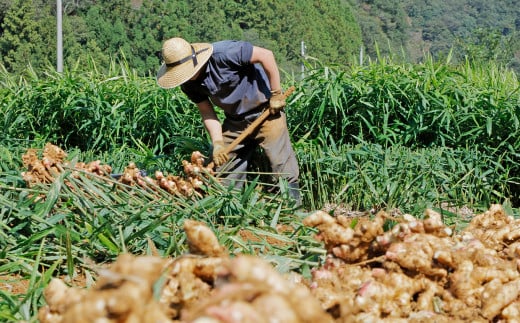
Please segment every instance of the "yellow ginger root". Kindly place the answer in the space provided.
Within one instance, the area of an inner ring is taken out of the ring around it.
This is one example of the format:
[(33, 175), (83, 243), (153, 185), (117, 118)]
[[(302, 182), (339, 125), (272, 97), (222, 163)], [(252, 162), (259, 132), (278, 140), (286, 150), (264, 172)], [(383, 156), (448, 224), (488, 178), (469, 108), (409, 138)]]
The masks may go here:
[(475, 232), (481, 230), (491, 230), (501, 228), (513, 222), (512, 218), (507, 216), (504, 211), (501, 205), (493, 204), (488, 210), (481, 214), (477, 215), (471, 220), (470, 224), (466, 227), (465, 231)]
[[(352, 221), (356, 221), (353, 236), (348, 242), (332, 248), (332, 253), (337, 257), (344, 260), (349, 263), (357, 262), (367, 260), (371, 255), (371, 246), (377, 237), (382, 235), (384, 231), (383, 227), (385, 220), (386, 213), (380, 211), (373, 219), (362, 218), (358, 219), (352, 219), (348, 222), (343, 224), (345, 226), (350, 227)], [(338, 217), (338, 222), (341, 221), (341, 217)]]
[(300, 322), (332, 322), (331, 318), (322, 308), (315, 298), (313, 298), (309, 290), (303, 285), (290, 282), (274, 270), (270, 264), (259, 258), (251, 256), (237, 256), (229, 263), (228, 272), (225, 278), (230, 281), (234, 282), (250, 284), (256, 286), (263, 286), (262, 288), (268, 290), (273, 293), (283, 296), (291, 307), (293, 312), (298, 316)]
[(443, 223), (441, 214), (430, 209), (425, 210), (425, 218), (422, 222), (424, 229), (425, 233), (431, 234), (440, 237), (446, 237), (452, 235), (452, 230)]
[(459, 237), (461, 241), (456, 244), (456, 248), (451, 252), (451, 262), (448, 264), (453, 271), (449, 276), (449, 290), (455, 297), (465, 303), (467, 308), (480, 308), (483, 304), (482, 296), (486, 288), (488, 283), (495, 280), (494, 284), (498, 283), (503, 284), (520, 278), (516, 263), (499, 257), (497, 252), (484, 246), (482, 242), (474, 238), (470, 232), (465, 232)]
[(413, 311), (440, 311), (440, 308), (435, 309), (434, 298), (443, 296), (443, 289), (436, 283), (422, 276), (412, 277), (402, 273), (390, 272), (379, 269), (373, 271), (372, 278), (364, 282), (359, 289), (355, 299), (355, 304), (358, 308), (357, 312), (368, 312), (379, 313), (380, 316), (398, 317), (405, 318), (410, 316)]
[(404, 222), (399, 223), (394, 226), (388, 231), (378, 235), (375, 240), (377, 242), (375, 247), (386, 251), (390, 244), (396, 242), (405, 240), (406, 238), (415, 233), (425, 233), (440, 237), (452, 236), (452, 230), (443, 224), (441, 215), (433, 210), (427, 209), (425, 212), (425, 220), (419, 220), (407, 215), (403, 217)]
[(133, 281), (145, 285), (152, 285), (160, 276), (166, 264), (166, 261), (160, 258), (151, 256), (143, 256), (137, 257), (130, 254), (121, 254), (108, 270), (104, 269), (99, 269), (99, 277), (96, 283), (96, 289), (123, 283), (127, 281)]
[(415, 221), (417, 222), (405, 223), (399, 223), (394, 226), (388, 231), (376, 237), (374, 242), (373, 247), (380, 250), (385, 251), (392, 243), (405, 240), (409, 236), (413, 233), (412, 228), (416, 229), (420, 232), (424, 233), (424, 229), (421, 222)]
[(487, 247), (499, 251), (503, 250), (507, 246), (520, 239), (520, 221), (506, 215), (501, 205), (495, 205), (497, 204), (491, 206), (489, 210), (474, 217), (468, 226), (465, 230), (466, 232), (470, 232), (475, 238), (480, 240)]
[(200, 167), (204, 167), (204, 161), (205, 157), (204, 156), (201, 152), (197, 151), (193, 151), (191, 157), (191, 163), (196, 166)]
[(184, 223), (184, 229), (187, 236), (187, 241), (191, 254), (180, 257), (174, 260), (167, 275), (167, 280), (162, 292), (160, 302), (168, 307), (168, 313), (170, 317), (176, 318), (180, 318), (181, 314), (181, 309), (186, 313), (190, 312), (192, 307), (209, 296), (216, 282), (218, 273), (229, 259), (225, 250), (219, 243), (214, 233), (203, 223), (198, 221), (187, 219)]
[(520, 294), (520, 278), (504, 284), (497, 278), (486, 285), (485, 289), (482, 295), (482, 313), (484, 317), (491, 321), (501, 313), (503, 309), (519, 298)]
[(329, 214), (319, 210), (310, 215), (302, 221), (305, 225), (318, 228), (320, 232), (317, 237), (319, 240), (323, 241), (327, 250), (331, 250), (335, 246), (339, 244), (347, 243), (353, 238), (354, 234), (354, 230), (347, 226), (344, 226), (341, 220), (337, 220), (331, 216)]
[(447, 276), (447, 270), (434, 261), (434, 256), (439, 255), (438, 250), (449, 250), (452, 246), (450, 240), (445, 239), (426, 234), (414, 234), (402, 242), (398, 242), (391, 245), (388, 249), (385, 255), (386, 260), (392, 261), (398, 264), (405, 269), (424, 274), (424, 275), (437, 277), (441, 278)]
[(60, 171), (58, 167), (64, 162), (64, 159), (67, 155), (62, 149), (49, 143), (47, 143), (44, 148), (42, 157), (41, 162), (48, 171), (51, 176), (56, 176)]
[(295, 311), (287, 311), (287, 308), (291, 308), (290, 302), (286, 298), (281, 295), (275, 293), (271, 293), (267, 292), (254, 299), (252, 305), (260, 315), (260, 317), (267, 318), (276, 318), (278, 322), (297, 323), (302, 322), (298, 315)]
[(333, 315), (334, 318), (350, 316), (354, 310), (354, 301), (352, 295), (356, 294), (358, 289), (363, 283), (372, 278), (372, 271), (368, 268), (363, 268), (359, 266), (350, 266), (343, 263), (339, 264), (335, 263), (334, 258), (328, 258), (324, 266), (313, 270), (312, 273), (312, 281), (310, 284), (311, 291), (315, 298), (319, 300), (323, 308)]
[(99, 175), (103, 175), (111, 173), (112, 169), (110, 166), (101, 164), (99, 160), (94, 161), (87, 164), (80, 162), (71, 165), (69, 161), (64, 161), (68, 154), (60, 148), (49, 143), (47, 143), (44, 148), (41, 160), (38, 159), (38, 155), (36, 149), (28, 149), (22, 158), (24, 165), (28, 171), (22, 172), (22, 176), (27, 185), (31, 186), (37, 183), (52, 183), (57, 175), (62, 172), (65, 166), (73, 168), (73, 176), (78, 179), (78, 171), (81, 170)]
[(165, 305), (168, 316), (177, 319), (181, 317), (181, 310), (187, 312), (200, 301), (209, 297), (220, 268), (230, 258), (218, 257), (203, 258), (199, 256), (185, 255), (174, 260), (167, 275), (167, 279), (161, 293), (160, 303)]
[(171, 194), (177, 195), (181, 194), (176, 182), (176, 177), (170, 175), (166, 176), (160, 171), (156, 171), (155, 173), (155, 177), (157, 181), (159, 186), (166, 191)]
[(40, 322), (44, 323), (77, 322), (138, 322), (148, 321), (168, 323), (172, 321), (166, 317), (159, 304), (153, 298), (153, 284), (159, 277), (163, 269), (164, 261), (156, 257), (135, 257), (125, 254), (120, 256), (110, 269), (104, 269), (99, 271), (99, 278), (92, 290), (86, 291), (65, 287), (54, 279), (45, 289), (44, 296), (48, 305), (41, 308), (38, 314)]
[(515, 322), (515, 323), (520, 321), (520, 300), (515, 301), (504, 308), (499, 318), (508, 322)]
[[(383, 227), (385, 220), (387, 214), (383, 211), (379, 211), (373, 219), (367, 218), (363, 218), (355, 219), (356, 223), (354, 229), (355, 233), (355, 237), (359, 240), (359, 244), (368, 243), (372, 242), (376, 237), (384, 233)], [(350, 225), (352, 221), (348, 221), (350, 222), (346, 225)]]
[(480, 296), (483, 290), (483, 286), (471, 275), (474, 268), (473, 263), (468, 260), (461, 262), (456, 271), (450, 275), (450, 291), (458, 298), (465, 302), (468, 306), (473, 307), (480, 306)]
[(216, 236), (204, 223), (193, 220), (187, 219), (184, 223), (184, 230), (187, 236), (188, 243), (189, 249), (191, 254), (208, 256), (211, 257), (216, 257), (226, 255), (227, 253), (224, 248), (220, 245)]
[[(495, 205), (486, 212), (475, 217), (470, 225), (463, 231), (454, 235), (451, 229), (443, 224), (440, 214), (431, 210), (426, 210), (424, 220), (418, 220), (408, 217), (387, 232), (375, 230), (375, 234), (363, 234), (362, 226), (347, 218), (333, 217), (323, 212), (316, 212), (304, 220), (304, 224), (315, 227), (319, 230), (318, 236), (324, 243), (329, 258), (354, 262), (355, 259), (369, 261), (360, 262), (361, 266), (377, 266), (381, 264), (383, 268), (373, 267), (371, 277), (364, 276), (357, 289), (344, 282), (351, 277), (340, 278), (339, 266), (331, 266), (313, 270), (313, 280), (310, 284), (313, 294), (334, 317), (345, 321), (384, 320), (394, 321), (394, 316), (421, 321), (420, 317), (428, 318), (428, 313), (433, 313), (431, 320), (442, 321), (449, 316), (458, 320), (479, 322), (513, 317), (518, 308), (516, 304), (520, 265), (520, 222), (506, 215), (501, 206)], [(383, 222), (376, 217), (373, 228), (381, 227)], [(371, 262), (371, 258), (379, 254), (385, 254), (383, 262), (376, 258)], [(494, 293), (500, 295), (505, 301), (497, 302)], [(357, 275), (351, 279), (358, 281)], [(371, 239), (371, 244), (365, 244)]]
[(204, 165), (204, 156), (198, 151), (194, 151), (191, 156), (191, 163), (184, 159), (182, 162), (184, 172), (187, 176), (187, 181), (192, 185), (194, 189), (199, 189), (203, 187), (204, 183), (201, 175), (205, 173), (206, 174), (214, 175), (216, 173), (212, 167), (208, 167)]
[(22, 176), (27, 185), (30, 187), (35, 183), (51, 183), (53, 180), (53, 176), (49, 172), (47, 167), (38, 159), (37, 152), (35, 149), (29, 149), (22, 157), (23, 163), (27, 170), (26, 172), (22, 172)]
[[(313, 271), (313, 280), (310, 286), (313, 294), (327, 311), (332, 314), (337, 321), (354, 322), (368, 320), (382, 321), (385, 316), (391, 322), (398, 322), (400, 318), (407, 318), (420, 311), (436, 316), (435, 312), (443, 312), (449, 309), (446, 304), (456, 304), (450, 294), (445, 292), (441, 286), (423, 276), (412, 277), (399, 272), (393, 272), (380, 268), (365, 268), (343, 264), (341, 265), (329, 266)], [(458, 304), (459, 308), (465, 304)]]
[[(218, 270), (218, 277), (212, 284), (215, 288), (204, 295), (197, 293), (198, 299), (187, 306), (183, 306), (180, 320), (184, 322), (307, 322), (331, 322), (331, 318), (321, 307), (318, 301), (313, 298), (309, 290), (302, 284), (294, 280), (288, 280), (281, 275), (268, 263), (258, 257), (241, 255), (223, 262)], [(178, 281), (180, 285), (188, 283), (185, 281)]]
[(259, 313), (251, 303), (244, 301), (234, 301), (232, 302), (213, 305), (203, 309), (203, 314), (195, 319), (188, 322), (203, 323), (237, 323), (241, 322), (262, 323), (266, 323), (270, 322), (267, 318)]
[(134, 185), (137, 181), (143, 177), (140, 170), (135, 163), (131, 162), (124, 168), (124, 170), (120, 178), (120, 181), (125, 184), (130, 185)]
[[(155, 179), (146, 175), (131, 161), (118, 178), (121, 183), (131, 186), (136, 185), (156, 191), (159, 187), (171, 194), (180, 195), (190, 197), (194, 195), (201, 196), (201, 190), (204, 185), (204, 175), (214, 175), (214, 169), (204, 166), (204, 156), (198, 151), (192, 153), (191, 162), (183, 161), (184, 168), (186, 177), (170, 175), (166, 176), (160, 171), (155, 172)], [(84, 172), (102, 176), (108, 175), (112, 173), (112, 167), (108, 165), (102, 164), (100, 160), (95, 160), (88, 163), (80, 162), (71, 163), (70, 161), (66, 161), (67, 153), (60, 148), (47, 142), (43, 151), (41, 160), (40, 160), (36, 149), (28, 149), (26, 153), (22, 156), (23, 164), (28, 169), (21, 174), (24, 180), (29, 187), (37, 183), (52, 183), (55, 179), (64, 169), (68, 169), (72, 170), (72, 177), (76, 178), (80, 178), (80, 172)], [(65, 184), (73, 189), (76, 188), (69, 181), (65, 181)]]
[(37, 150), (32, 148), (31, 148), (26, 151), (26, 153), (22, 156), (22, 160), (24, 167), (28, 168), (31, 165), (38, 161), (38, 157)]
[(43, 153), (43, 157), (49, 160), (54, 164), (63, 163), (65, 158), (67, 157), (67, 153), (57, 146), (54, 145), (50, 143), (46, 143)]
[(252, 320), (254, 322), (264, 322), (266, 318), (260, 318), (260, 314), (253, 305), (252, 302), (261, 295), (270, 292), (262, 285), (258, 285), (231, 282), (217, 285), (216, 289), (212, 291), (210, 295), (200, 299), (199, 301), (189, 308), (183, 309), (182, 314), (181, 321), (186, 322), (196, 322), (200, 320), (220, 320), (217, 322), (230, 322), (241, 321), (241, 318), (246, 321)]
[(515, 259), (520, 260), (520, 241), (516, 241), (508, 246), (503, 250), (504, 254), (505, 257)]
[(324, 242), (326, 250), (333, 255), (350, 263), (365, 260), (367, 259), (371, 250), (369, 250), (372, 243), (379, 235), (383, 234), (383, 226), (385, 219), (385, 212), (380, 212), (373, 220), (353, 218), (350, 218), (340, 215), (335, 218), (322, 211), (317, 211), (304, 219), (303, 223), (308, 226), (315, 227), (320, 231), (316, 238)]
[(53, 278), (44, 290), (43, 295), (47, 305), (40, 308), (38, 312), (38, 320), (42, 323), (53, 323), (62, 322), (62, 315), (71, 305), (80, 301), (84, 298), (85, 291), (77, 288), (69, 288), (61, 279)]
[[(312, 214), (304, 220), (305, 224), (317, 228), (328, 254), (322, 267), (311, 269), (312, 279), (308, 282), (300, 275), (282, 276), (267, 262), (257, 257), (240, 255), (230, 256), (219, 243), (214, 233), (202, 222), (186, 220), (184, 225), (191, 254), (185, 255), (168, 262), (145, 258), (137, 260), (130, 256), (123, 256), (109, 269), (100, 270), (96, 286), (89, 291), (67, 287), (61, 280), (53, 280), (44, 292), (47, 305), (39, 309), (38, 317), (42, 323), (83, 322), (172, 322), (220, 323), (251, 322), (416, 322), (517, 322), (520, 311), (519, 235), (520, 223), (507, 216), (500, 207), (494, 206), (488, 212), (475, 217), (471, 225), (462, 232), (454, 234), (443, 224), (439, 213), (427, 210), (423, 220), (404, 217), (387, 232), (382, 232), (387, 214), (380, 212), (372, 219), (330, 215), (319, 211)], [(154, 300), (152, 287), (167, 268), (159, 302)]]

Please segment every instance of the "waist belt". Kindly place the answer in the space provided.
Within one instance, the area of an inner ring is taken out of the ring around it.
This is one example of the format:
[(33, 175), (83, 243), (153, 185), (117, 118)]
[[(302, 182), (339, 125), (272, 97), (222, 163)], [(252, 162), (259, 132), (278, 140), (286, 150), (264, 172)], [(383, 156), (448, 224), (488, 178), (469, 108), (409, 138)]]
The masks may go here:
[(226, 118), (231, 120), (234, 121), (246, 121), (251, 122), (258, 118), (262, 113), (268, 106), (268, 103), (264, 103), (257, 107), (252, 110), (242, 114), (238, 115), (225, 114)]

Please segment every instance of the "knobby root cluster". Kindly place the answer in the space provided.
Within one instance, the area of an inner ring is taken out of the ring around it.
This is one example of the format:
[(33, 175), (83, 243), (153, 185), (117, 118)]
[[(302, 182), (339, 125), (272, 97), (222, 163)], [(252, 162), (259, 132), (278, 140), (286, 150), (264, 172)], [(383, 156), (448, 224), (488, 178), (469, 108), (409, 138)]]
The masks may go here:
[(268, 322), (333, 322), (332, 317), (325, 311), (306, 285), (301, 282), (301, 277), (297, 275), (285, 277), (277, 272), (269, 263), (258, 257), (246, 255), (231, 257), (219, 243), (213, 232), (203, 223), (187, 219), (184, 224), (190, 253), (174, 259), (163, 259), (159, 257), (145, 256), (136, 257), (128, 254), (122, 254), (110, 268), (99, 271), (99, 277), (94, 287), (89, 290), (66, 286), (60, 279), (53, 279), (43, 292), (47, 304), (39, 309), (38, 318), (41, 323), (84, 322)]
[[(70, 171), (73, 178), (79, 178), (80, 173), (96, 175), (99, 178), (112, 179), (126, 185), (133, 186), (137, 185), (144, 188), (155, 190), (159, 188), (172, 194), (189, 197), (195, 194), (200, 195), (206, 179), (215, 173), (213, 169), (205, 165), (204, 155), (197, 151), (193, 152), (189, 161), (185, 160), (182, 161), (184, 172), (182, 176), (167, 174), (161, 171), (156, 171), (153, 176), (149, 176), (137, 167), (135, 163), (130, 162), (121, 174), (112, 175), (112, 167), (103, 163), (99, 160), (92, 161), (87, 163), (83, 162), (75, 162), (67, 160), (67, 153), (60, 148), (48, 142), (44, 147), (41, 157), (37, 149), (28, 149), (26, 153), (21, 157), (27, 170), (28, 171), (22, 172), (22, 176), (27, 186), (30, 187), (40, 183), (49, 184), (53, 182), (62, 174), (66, 171)], [(64, 184), (68, 184), (66, 178)]]
[(474, 217), (469, 226), (459, 233), (444, 225), (440, 214), (428, 209), (422, 221), (409, 216), (403, 216), (389, 231), (383, 231), (384, 225), (390, 217), (384, 212), (377, 213), (374, 218), (351, 219), (340, 216), (334, 217), (321, 211), (315, 212), (304, 220), (304, 224), (318, 228), (317, 238), (324, 242), (328, 255), (324, 266), (313, 271), (310, 286), (313, 294), (334, 318), (343, 322), (428, 322), (516, 322), (520, 313), (520, 277), (519, 270), (520, 258), (519, 239), (520, 221), (507, 216), (500, 205), (494, 205), (486, 212)]
[[(317, 230), (316, 238), (323, 241), (328, 256), (321, 266), (313, 269), (311, 277), (307, 279), (296, 273), (280, 274), (271, 264), (259, 257), (247, 255), (231, 255), (219, 243), (212, 230), (203, 223), (187, 219), (184, 224), (189, 250), (188, 254), (172, 259), (148, 256), (121, 255), (111, 267), (98, 272), (99, 277), (94, 287), (89, 290), (66, 286), (62, 281), (54, 278), (43, 293), (48, 304), (39, 309), (39, 318), (42, 323), (55, 322), (207, 322), (401, 322), (516, 322), (520, 314), (519, 234), (520, 221), (507, 216), (501, 206), (494, 205), (486, 212), (475, 216), (465, 230), (456, 233), (442, 222), (441, 215), (431, 210), (426, 210), (424, 219), (419, 220), (410, 216), (392, 217), (382, 211), (371, 218), (348, 218), (317, 211), (304, 219), (304, 224)], [(389, 221), (395, 225), (385, 231)]]

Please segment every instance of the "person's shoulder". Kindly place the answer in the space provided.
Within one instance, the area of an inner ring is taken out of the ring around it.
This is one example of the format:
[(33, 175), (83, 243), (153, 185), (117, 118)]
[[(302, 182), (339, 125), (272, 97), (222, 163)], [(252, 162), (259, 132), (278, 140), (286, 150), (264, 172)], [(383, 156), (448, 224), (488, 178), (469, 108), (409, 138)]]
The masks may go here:
[(236, 47), (251, 46), (250, 42), (239, 40), (222, 40), (213, 43), (214, 52), (223, 51), (225, 51), (231, 48)]
[(247, 41), (233, 40), (224, 40), (213, 43), (213, 52), (211, 60), (215, 65), (222, 66), (228, 66), (232, 65), (241, 66), (249, 63), (251, 58), (253, 49), (253, 45)]

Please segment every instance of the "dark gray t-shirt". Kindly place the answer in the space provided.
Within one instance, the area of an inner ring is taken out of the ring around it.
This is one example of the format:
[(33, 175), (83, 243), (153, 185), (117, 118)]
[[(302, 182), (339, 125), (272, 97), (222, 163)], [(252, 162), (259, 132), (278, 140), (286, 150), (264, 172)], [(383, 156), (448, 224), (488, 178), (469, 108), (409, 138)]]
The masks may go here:
[(188, 81), (181, 85), (181, 89), (194, 103), (198, 103), (208, 99), (215, 105), (221, 107), (227, 114), (235, 116), (249, 112), (263, 103), (271, 96), (269, 82), (265, 72), (260, 64), (252, 64), (251, 61), (253, 46), (250, 42), (240, 41), (225, 40), (219, 42), (213, 43), (213, 52), (206, 67), (196, 80)]

